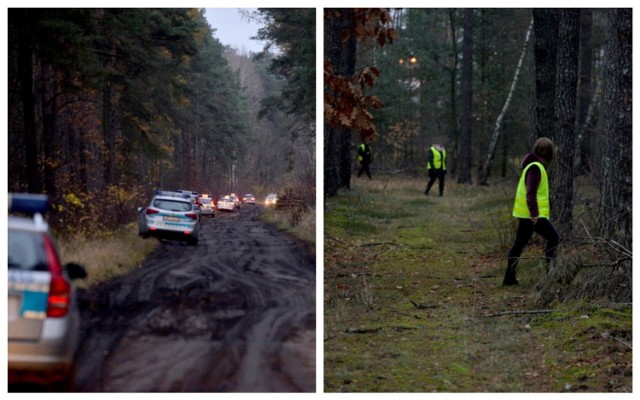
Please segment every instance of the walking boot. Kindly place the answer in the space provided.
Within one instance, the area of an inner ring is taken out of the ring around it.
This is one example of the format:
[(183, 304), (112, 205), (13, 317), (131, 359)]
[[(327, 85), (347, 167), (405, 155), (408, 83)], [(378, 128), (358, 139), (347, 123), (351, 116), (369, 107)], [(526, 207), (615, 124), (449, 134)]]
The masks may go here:
[(510, 261), (508, 266), (505, 272), (505, 276), (503, 282), (503, 286), (505, 286), (518, 285), (519, 283), (517, 279), (516, 278), (516, 264)]

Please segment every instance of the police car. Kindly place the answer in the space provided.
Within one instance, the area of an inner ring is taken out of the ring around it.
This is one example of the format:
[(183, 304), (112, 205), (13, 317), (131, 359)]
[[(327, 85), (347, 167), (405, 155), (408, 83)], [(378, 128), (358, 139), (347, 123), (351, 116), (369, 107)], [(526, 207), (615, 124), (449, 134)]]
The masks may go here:
[(208, 194), (202, 194), (199, 198), (200, 206), (201, 210), (201, 214), (204, 216), (215, 217), (215, 212), (214, 208), (215, 208), (213, 200)]
[(236, 206), (235, 202), (231, 196), (230, 195), (226, 195), (218, 201), (217, 206), (220, 211), (224, 210), (233, 212), (235, 210)]
[(143, 207), (137, 208), (140, 214), (139, 225), (139, 235), (145, 238), (151, 236), (159, 238), (182, 240), (186, 241), (192, 245), (197, 245), (199, 233), (199, 216), (189, 194), (176, 192), (157, 190), (150, 203), (147, 207)]
[(48, 199), (46, 195), (9, 194), (9, 212), (21, 214), (8, 216), (8, 380), (10, 385), (23, 384), (35, 384), (45, 386), (51, 390), (73, 390), (74, 376), (73, 360), (78, 343), (80, 320), (75, 292), (72, 280), (86, 277), (86, 271), (82, 266), (75, 264), (62, 265), (54, 242), (47, 224), (42, 215), (48, 208)]

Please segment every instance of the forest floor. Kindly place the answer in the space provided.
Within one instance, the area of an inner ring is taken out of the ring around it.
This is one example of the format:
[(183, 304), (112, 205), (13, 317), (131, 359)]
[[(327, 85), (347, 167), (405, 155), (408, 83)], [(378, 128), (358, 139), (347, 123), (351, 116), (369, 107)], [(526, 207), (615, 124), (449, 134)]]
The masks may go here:
[[(454, 184), (449, 176), (444, 197), (437, 197), (437, 183), (428, 197), (424, 195), (425, 180), (375, 176), (373, 181), (354, 178), (351, 189), (325, 201), (324, 217), (324, 392), (632, 392), (632, 305), (590, 300), (555, 301), (543, 308), (534, 305), (535, 290), (546, 270), (539, 256), (543, 253), (541, 240), (535, 238), (525, 252), (518, 268), (519, 286), (502, 287), (507, 252), (515, 233), (515, 220), (509, 215), (515, 182), (483, 187)], [(586, 248), (570, 250), (584, 254), (593, 250)]]

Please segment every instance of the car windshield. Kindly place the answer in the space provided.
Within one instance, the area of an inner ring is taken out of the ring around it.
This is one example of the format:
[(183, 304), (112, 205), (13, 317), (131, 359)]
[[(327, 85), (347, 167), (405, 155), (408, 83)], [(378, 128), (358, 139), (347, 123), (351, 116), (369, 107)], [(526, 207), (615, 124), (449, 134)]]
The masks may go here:
[(211, 199), (209, 198), (201, 198), (200, 200), (202, 204), (209, 204), (211, 203)]
[(156, 199), (153, 203), (153, 207), (161, 209), (173, 211), (182, 212), (192, 211), (192, 204), (188, 202), (174, 200), (164, 199)]
[(8, 235), (8, 265), (9, 269), (16, 269), (32, 271), (48, 271), (44, 249), (43, 239), (41, 234), (30, 232), (14, 230), (9, 230)]

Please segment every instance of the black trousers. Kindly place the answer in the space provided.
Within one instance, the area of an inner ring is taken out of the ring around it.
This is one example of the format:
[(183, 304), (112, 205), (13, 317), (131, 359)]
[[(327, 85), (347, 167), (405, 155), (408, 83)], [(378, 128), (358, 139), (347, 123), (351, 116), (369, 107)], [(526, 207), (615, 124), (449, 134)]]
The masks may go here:
[(514, 243), (508, 255), (509, 258), (519, 258), (532, 236), (534, 232), (539, 234), (546, 240), (545, 255), (548, 263), (555, 258), (557, 248), (559, 241), (559, 235), (550, 221), (545, 218), (539, 218), (535, 224), (529, 219), (520, 218), (518, 229)]
[(361, 162), (361, 167), (358, 173), (358, 177), (360, 177), (364, 171), (369, 178), (370, 179), (372, 179), (369, 167), (369, 163), (367, 162)]
[(444, 184), (446, 172), (445, 170), (440, 170), (430, 169), (428, 173), (430, 179), (426, 188), (425, 192), (428, 196), (429, 191), (437, 178), (439, 181), (439, 195), (442, 196), (444, 189)]
[(545, 218), (539, 218), (535, 224), (530, 219), (524, 218), (519, 218), (519, 224), (514, 243), (508, 254), (508, 262), (504, 284), (513, 284), (517, 283), (515, 276), (516, 267), (520, 256), (522, 252), (529, 242), (534, 232), (542, 236), (546, 241), (545, 250), (545, 254), (547, 265), (555, 259), (557, 249), (559, 242), (559, 235), (551, 222)]

